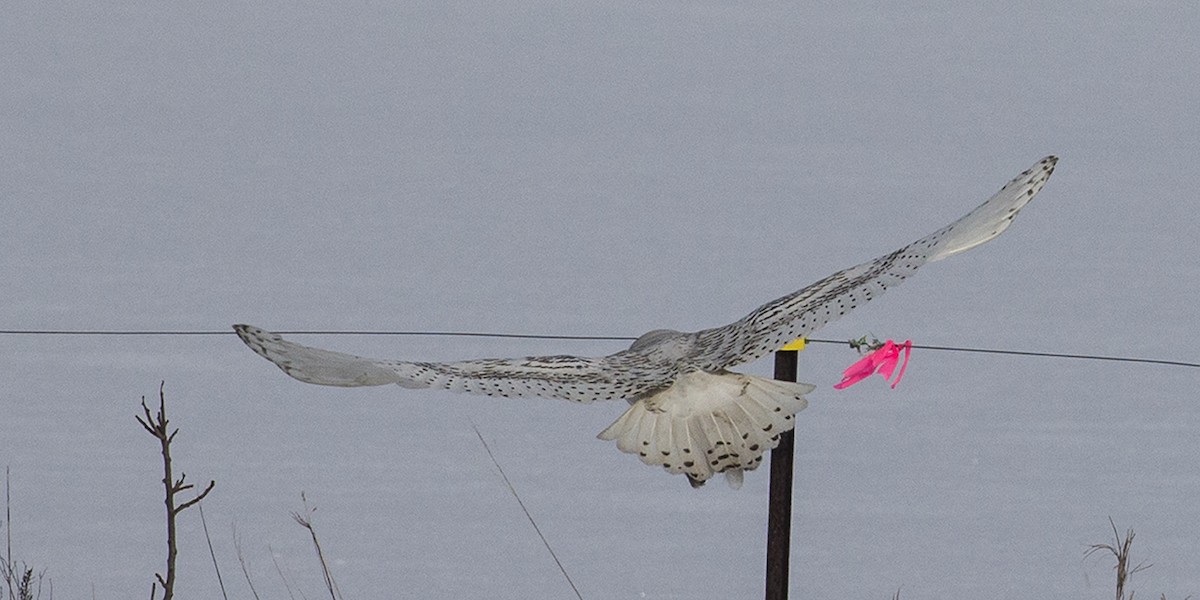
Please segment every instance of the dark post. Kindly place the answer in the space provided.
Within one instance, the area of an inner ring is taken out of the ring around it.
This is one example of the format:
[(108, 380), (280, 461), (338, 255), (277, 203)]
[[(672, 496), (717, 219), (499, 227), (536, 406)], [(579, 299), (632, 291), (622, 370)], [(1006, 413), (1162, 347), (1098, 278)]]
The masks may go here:
[[(790, 540), (794, 444), (794, 429), (781, 434), (779, 445), (770, 452), (769, 506), (768, 523), (766, 577), (766, 600), (786, 600), (788, 596), (788, 584), (790, 565)], [(774, 379), (794, 382), (797, 378), (797, 350), (780, 350), (775, 353)]]

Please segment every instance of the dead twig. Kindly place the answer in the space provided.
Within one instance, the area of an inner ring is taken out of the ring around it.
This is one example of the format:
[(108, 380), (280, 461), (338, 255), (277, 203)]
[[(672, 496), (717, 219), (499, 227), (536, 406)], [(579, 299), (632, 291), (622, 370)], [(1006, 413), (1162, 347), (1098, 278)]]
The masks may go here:
[[(173, 596), (176, 572), (177, 548), (177, 533), (176, 522), (178, 514), (201, 501), (215, 487), (215, 481), (210, 481), (204, 490), (189, 500), (176, 504), (176, 498), (180, 493), (195, 488), (192, 484), (186, 483), (186, 474), (181, 473), (178, 479), (174, 479), (170, 447), (179, 429), (169, 429), (169, 421), (165, 412), (164, 381), (160, 385), (160, 405), (156, 414), (152, 414), (143, 395), (142, 404), (144, 416), (136, 416), (137, 421), (147, 432), (159, 440), (163, 462), (166, 516), (167, 524), (167, 544), (168, 548), (166, 574), (156, 573), (155, 577), (163, 589), (163, 600), (171, 600)], [(156, 592), (152, 585), (152, 600)]]

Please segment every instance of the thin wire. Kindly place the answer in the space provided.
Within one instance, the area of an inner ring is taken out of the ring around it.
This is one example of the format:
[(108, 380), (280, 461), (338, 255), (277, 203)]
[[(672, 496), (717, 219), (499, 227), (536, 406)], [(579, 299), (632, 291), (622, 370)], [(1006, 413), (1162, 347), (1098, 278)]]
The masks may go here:
[[(1080, 354), (1060, 353), (982, 348), (913, 344), (912, 348), (926, 350), (1023, 356), (1074, 359), (1152, 364), (1200, 368), (1200, 363), (1181, 361), (1132, 357)], [(849, 344), (846, 341), (818, 339), (808, 338), (807, 342), (835, 344)]]
[[(375, 336), (426, 336), (525, 339), (602, 341), (632, 341), (637, 337), (623, 336), (568, 335), (538, 334), (523, 334), (479, 332), (445, 331), (375, 331), (353, 330), (281, 330), (272, 332), (284, 335), (352, 335)], [(205, 336), (234, 334), (233, 330), (23, 330), (8, 329), (0, 331), (0, 335), (45, 335), (68, 336)]]
[(550, 545), (521, 499), (484, 439), (476, 424), (472, 420), (471, 424), (480, 441), (493, 463), (499, 471), (505, 483), (551, 556), (579, 600), (583, 600), (580, 592), (569, 576), (563, 565)]
[[(579, 341), (618, 341), (627, 342), (637, 339), (631, 336), (528, 334), (455, 331), (425, 331), (409, 330), (391, 331), (369, 330), (283, 330), (275, 333), (287, 335), (332, 335), (465, 337), (504, 339), (564, 340)], [(1051, 358), (1106, 361), (1200, 368), (1200, 363), (1174, 360), (1119, 356), (1030, 351), (950, 346), (913, 344), (913, 349)], [(235, 334), (230, 330), (27, 330), (5, 329), (0, 331), (0, 335), (104, 336), (214, 336)], [(810, 343), (847, 344), (848, 340), (836, 340), (808, 338)]]

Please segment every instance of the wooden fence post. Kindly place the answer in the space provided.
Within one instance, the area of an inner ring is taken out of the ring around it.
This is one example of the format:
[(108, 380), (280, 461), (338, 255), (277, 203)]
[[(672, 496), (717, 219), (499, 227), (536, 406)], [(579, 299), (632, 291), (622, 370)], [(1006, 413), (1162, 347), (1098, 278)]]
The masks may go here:
[[(788, 585), (790, 565), (790, 542), (794, 445), (794, 429), (781, 434), (779, 445), (770, 452), (769, 508), (768, 521), (766, 579), (766, 600), (786, 600), (788, 596)], [(794, 382), (797, 378), (797, 350), (785, 349), (775, 353), (774, 379)]]

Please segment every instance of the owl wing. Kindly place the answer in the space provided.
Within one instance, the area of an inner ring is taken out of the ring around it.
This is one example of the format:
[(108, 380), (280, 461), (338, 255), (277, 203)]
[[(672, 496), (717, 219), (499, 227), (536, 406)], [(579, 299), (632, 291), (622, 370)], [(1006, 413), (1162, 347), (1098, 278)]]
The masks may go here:
[(1057, 157), (1048, 156), (1013, 179), (991, 198), (960, 219), (915, 242), (879, 258), (835, 273), (800, 290), (763, 305), (742, 319), (731, 324), (698, 332), (698, 361), (708, 370), (718, 370), (754, 360), (778, 349), (791, 340), (807, 335), (903, 281), (924, 264), (970, 249), (996, 237), (1008, 227), (1018, 212), (1042, 189), (1056, 165)]
[(235, 325), (234, 330), (246, 345), (294, 378), (307, 383), (346, 387), (372, 386), (395, 384), (410, 388), (436, 388), (469, 393), (508, 397), (534, 396), (564, 399), (584, 403), (599, 400), (628, 399), (670, 383), (671, 370), (648, 365), (634, 369), (619, 358), (601, 357), (548, 356), (511, 359), (484, 359), (442, 363), (373, 359), (301, 345), (284, 339), (279, 335), (248, 325)]

